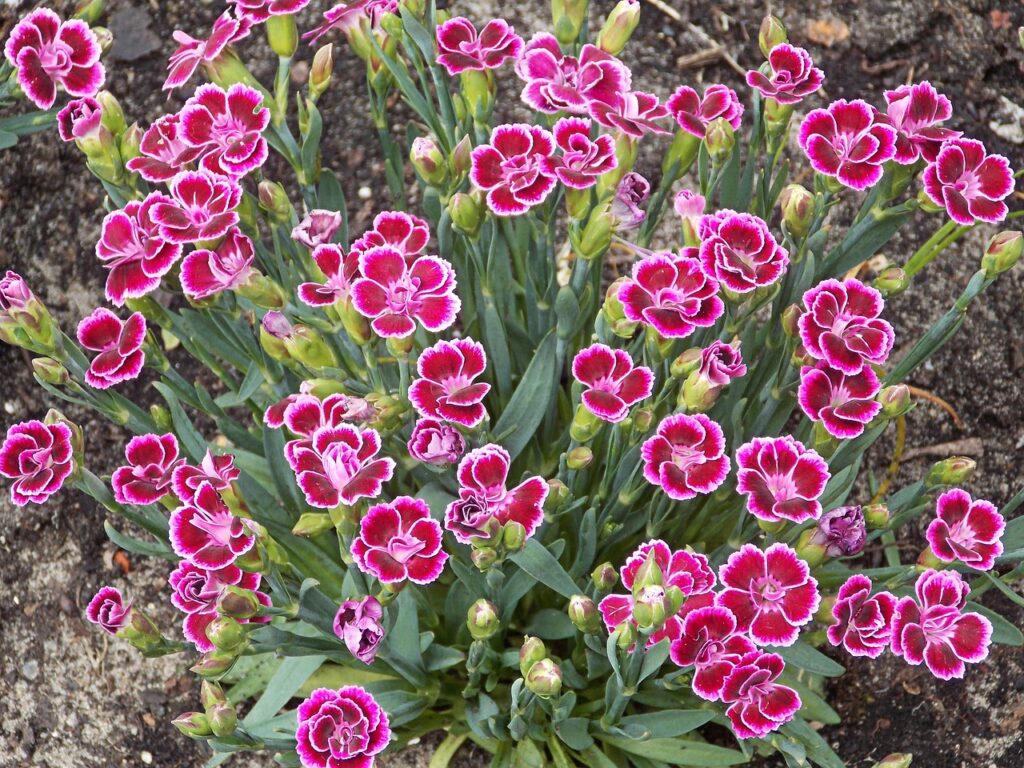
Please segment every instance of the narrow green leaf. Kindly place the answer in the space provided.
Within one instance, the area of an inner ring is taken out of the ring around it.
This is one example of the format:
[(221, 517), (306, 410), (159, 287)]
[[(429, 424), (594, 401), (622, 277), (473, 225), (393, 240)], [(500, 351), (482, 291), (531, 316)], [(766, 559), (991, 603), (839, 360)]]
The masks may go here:
[(578, 751), (587, 750), (595, 744), (589, 733), (589, 722), (586, 718), (575, 717), (563, 720), (554, 724), (554, 729), (560, 740), (572, 749)]
[(256, 726), (269, 720), (277, 714), (280, 710), (299, 690), (308, 677), (313, 674), (326, 658), (322, 656), (306, 656), (302, 657), (292, 657), (285, 659), (270, 680), (265, 691), (244, 720), (246, 726)]
[(186, 453), (192, 461), (199, 462), (205, 455), (208, 445), (206, 441), (194, 426), (182, 407), (177, 397), (168, 385), (162, 382), (155, 382), (153, 386), (159, 391), (166, 401), (176, 433)]
[(545, 585), (567, 598), (571, 597), (580, 592), (580, 588), (564, 569), (555, 557), (539, 542), (535, 538), (527, 539), (525, 547), (520, 551), (511, 555), (510, 559), (526, 572)]
[(491, 430), (493, 435), (508, 434), (501, 442), (513, 458), (519, 455), (536, 431), (546, 413), (554, 390), (557, 385), (556, 356), (556, 336), (552, 330), (546, 335), (537, 348), (533, 359), (498, 421)]
[(1019, 629), (999, 614), (992, 610), (973, 602), (969, 602), (965, 605), (967, 610), (974, 611), (989, 619), (993, 627), (992, 642), (1016, 647), (1024, 646), (1024, 636)]
[(793, 645), (785, 648), (775, 647), (767, 649), (779, 655), (785, 660), (786, 664), (797, 667), (811, 673), (831, 677), (840, 676), (846, 670), (843, 666), (820, 652), (803, 641), (798, 641)]
[(644, 729), (647, 733), (643, 738), (671, 738), (684, 735), (707, 723), (715, 717), (715, 712), (710, 710), (685, 710), (675, 709), (629, 716), (621, 718), (619, 722), (620, 727), (638, 726)]
[(157, 541), (146, 541), (121, 533), (106, 520), (103, 527), (109, 539), (120, 548), (131, 553), (149, 557), (158, 557), (172, 561), (179, 559), (165, 542)]
[(461, 746), (468, 739), (468, 734), (459, 734), (449, 733), (446, 737), (436, 749), (429, 762), (428, 768), (447, 768), (453, 758)]

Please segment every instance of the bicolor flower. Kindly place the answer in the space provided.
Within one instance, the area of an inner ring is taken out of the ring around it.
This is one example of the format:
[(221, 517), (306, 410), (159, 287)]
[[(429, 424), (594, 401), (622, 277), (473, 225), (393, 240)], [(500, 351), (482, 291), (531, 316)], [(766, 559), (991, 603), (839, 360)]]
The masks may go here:
[(86, 97), (94, 96), (104, 82), (105, 70), (100, 61), (101, 47), (94, 33), (84, 21), (78, 20), (63, 21), (50, 9), (37, 9), (20, 20), (11, 31), (5, 46), (5, 56), (15, 69), (18, 83), (28, 98), (40, 109), (46, 110), (54, 105), (59, 85), (71, 96)]
[(674, 118), (681, 129), (699, 138), (704, 139), (707, 125), (717, 119), (725, 119), (735, 131), (740, 127), (743, 111), (743, 107), (735, 91), (722, 84), (714, 84), (707, 87), (702, 97), (692, 88), (685, 86), (678, 88), (665, 104), (668, 111)]
[(706, 274), (734, 293), (742, 294), (775, 283), (781, 276), (789, 264), (788, 252), (778, 244), (765, 221), (752, 214), (724, 210), (702, 217), (699, 227), (700, 244), (699, 257), (702, 268)]
[(545, 200), (556, 184), (556, 177), (547, 169), (547, 160), (554, 152), (554, 138), (550, 132), (538, 126), (519, 123), (496, 126), (492, 132), (489, 143), (473, 148), (470, 178), (475, 186), (487, 192), (487, 202), (491, 211), (499, 216), (513, 216), (522, 214)]
[(643, 207), (651, 197), (651, 186), (649, 181), (639, 173), (631, 171), (623, 176), (618, 185), (608, 210), (616, 232), (626, 232), (634, 230), (641, 226), (648, 216)]
[(215, 455), (208, 450), (198, 466), (193, 466), (187, 463), (181, 463), (173, 470), (171, 484), (172, 490), (182, 503), (189, 503), (195, 498), (195, 494), (203, 483), (207, 483), (219, 492), (227, 490), (240, 474), (240, 470), (234, 466), (234, 458), (231, 454)]
[(291, 232), (292, 239), (300, 243), (312, 251), (319, 246), (330, 244), (343, 222), (343, 218), (340, 212), (321, 209), (315, 209), (310, 211), (296, 227)]
[(486, 416), (486, 410), (482, 402), (490, 390), (490, 384), (475, 381), (486, 369), (486, 354), (481, 344), (469, 338), (451, 340), (442, 340), (422, 352), (417, 361), (418, 378), (412, 382), (409, 391), (410, 402), (420, 415), (441, 419), (472, 428), (480, 424)]
[(151, 195), (154, 201), (151, 211), (152, 218), (159, 225), (161, 237), (173, 243), (189, 243), (220, 238), (239, 222), (239, 215), (235, 211), (242, 199), (242, 189), (233, 179), (213, 174), (207, 171), (185, 171), (174, 177), (169, 183), (170, 196), (156, 192)]
[(625, 350), (611, 348), (603, 344), (595, 344), (580, 351), (573, 360), (572, 369), (574, 378), (586, 387), (582, 395), (582, 403), (598, 418), (613, 423), (621, 422), (627, 416), (631, 406), (650, 396), (654, 381), (653, 371), (644, 366), (635, 366), (631, 357)]
[(430, 516), (430, 508), (424, 500), (399, 495), (390, 503), (372, 506), (360, 522), (359, 534), (353, 541), (350, 551), (361, 571), (377, 578), (381, 583), (394, 584), (407, 580), (420, 585), (432, 583), (440, 576), (448, 557), (442, 547), (442, 529), (440, 524)]
[(556, 38), (549, 33), (537, 33), (526, 46), (515, 66), (516, 73), (525, 84), (522, 94), (523, 101), (534, 109), (547, 114), (562, 112), (578, 115), (587, 115), (590, 102), (614, 103), (618, 94), (630, 91), (631, 75), (627, 67), (615, 57), (588, 43), (583, 46), (578, 58), (564, 54)]
[(96, 309), (79, 323), (77, 330), (78, 341), (84, 348), (98, 353), (92, 360), (85, 376), (87, 384), (98, 389), (106, 389), (116, 384), (136, 378), (141, 371), (145, 361), (145, 354), (142, 349), (148, 327), (142, 313), (136, 312), (123, 322), (109, 309), (101, 307)]
[(924, 662), (936, 677), (947, 680), (963, 677), (966, 663), (978, 663), (987, 658), (992, 634), (992, 625), (988, 619), (975, 612), (963, 612), (970, 589), (958, 572), (928, 570), (920, 575), (915, 585), (916, 600), (912, 597), (901, 598), (897, 603), (892, 621), (891, 651), (915, 666)]
[(441, 331), (453, 325), (462, 302), (455, 293), (456, 281), (453, 267), (446, 260), (432, 256), (421, 256), (409, 266), (400, 251), (390, 246), (381, 246), (372, 248), (359, 254), (359, 269), (361, 276), (352, 282), (351, 293), (354, 307), (361, 314), (371, 320), (371, 327), (379, 336), (404, 338), (415, 332), (417, 321), (426, 329), (433, 332)]
[(372, 768), (375, 756), (387, 747), (391, 737), (389, 718), (370, 693), (360, 686), (346, 686), (336, 690), (322, 688), (314, 690), (299, 706), (297, 712), (296, 750), (304, 768)]
[(814, 66), (810, 54), (804, 49), (784, 42), (772, 48), (768, 56), (768, 75), (758, 70), (748, 71), (746, 75), (747, 85), (757, 90), (763, 98), (770, 98), (781, 104), (797, 104), (805, 97), (819, 90), (824, 80), (824, 74), (822, 70)]
[(187, 101), (180, 113), (180, 138), (199, 151), (200, 166), (211, 173), (238, 178), (263, 165), (269, 155), (267, 140), (262, 136), (270, 122), (270, 110), (263, 106), (263, 95), (248, 85), (236, 83), (226, 91), (213, 84), (201, 85), (193, 97)]
[(338, 244), (317, 245), (312, 254), (313, 259), (324, 276), (324, 282), (307, 282), (300, 285), (297, 292), (299, 299), (308, 306), (328, 306), (348, 300), (351, 296), (353, 283), (359, 275), (359, 252), (353, 249), (347, 254)]
[(726, 679), (721, 690), (721, 700), (730, 705), (726, 711), (736, 736), (742, 739), (763, 737), (790, 721), (801, 707), (802, 703), (796, 691), (775, 681), (783, 672), (785, 664), (780, 655), (755, 651), (743, 656)]
[(116, 469), (111, 478), (115, 499), (124, 504), (146, 505), (155, 503), (170, 492), (172, 483), (172, 474), (177, 467), (184, 463), (184, 459), (179, 457), (179, 444), (174, 434), (168, 433), (163, 435), (149, 434), (136, 436), (129, 441), (125, 449), (127, 464)]
[(734, 379), (746, 376), (747, 368), (742, 359), (739, 339), (732, 344), (717, 340), (702, 350), (698, 372), (699, 377), (713, 387), (724, 387)]
[(697, 259), (686, 255), (677, 256), (667, 253), (656, 253), (633, 264), (632, 277), (620, 286), (618, 293), (626, 319), (651, 325), (663, 338), (683, 338), (690, 335), (698, 327), (711, 327), (724, 312), (724, 303), (718, 295), (719, 283), (704, 274)]
[(232, 513), (216, 489), (209, 483), (201, 483), (192, 499), (176, 509), (169, 519), (169, 538), (175, 553), (199, 567), (214, 570), (234, 563), (236, 558), (252, 549), (255, 543), (255, 537), (246, 522)]
[(643, 443), (641, 453), (644, 463), (644, 477), (652, 484), (660, 487), (671, 499), (686, 500), (701, 494), (711, 493), (723, 483), (729, 473), (730, 461), (725, 452), (725, 436), (720, 426), (703, 414), (675, 414), (667, 417), (659, 424), (656, 435)]
[(522, 525), (528, 538), (532, 535), (543, 520), (543, 505), (549, 490), (546, 482), (539, 476), (531, 476), (510, 490), (506, 487), (511, 461), (509, 453), (501, 446), (488, 444), (467, 454), (459, 464), (457, 475), (460, 486), (458, 498), (448, 505), (445, 514), (445, 528), (453, 533), (458, 541), (465, 544), (471, 543), (475, 538), (488, 538), (492, 535), (491, 522), (496, 521), (500, 526), (512, 521)]
[(287, 456), (296, 475), (297, 482), (309, 505), (320, 508), (331, 508), (343, 503), (350, 505), (362, 498), (375, 498), (380, 495), (383, 484), (393, 477), (395, 461), (387, 457), (376, 458), (382, 448), (378, 431), (368, 428), (360, 430), (347, 424), (338, 426), (325, 426), (316, 431), (309, 442), (289, 451)]
[(399, 0), (348, 0), (348, 2), (338, 3), (323, 13), (323, 24), (303, 34), (303, 39), (314, 42), (330, 31), (336, 29), (342, 31), (347, 37), (352, 32), (361, 28), (365, 21), (370, 30), (375, 32), (380, 29), (383, 18), (388, 14), (397, 14), (399, 9)]
[(59, 490), (75, 469), (74, 458), (73, 433), (69, 426), (62, 422), (47, 424), (37, 420), (32, 420), (10, 426), (0, 450), (0, 474), (14, 481), (11, 486), (11, 498), (15, 506), (25, 506), (30, 503), (42, 503)]
[(672, 661), (681, 667), (694, 667), (692, 686), (695, 694), (708, 701), (719, 701), (727, 677), (746, 654), (756, 651), (756, 646), (746, 635), (737, 631), (736, 617), (726, 608), (719, 606), (707, 606), (690, 612), (683, 621), (680, 635), (670, 643), (670, 656)]
[(946, 563), (959, 561), (977, 570), (991, 570), (1004, 549), (1001, 540), (1005, 527), (1005, 520), (993, 504), (983, 499), (974, 500), (965, 490), (954, 488), (940, 495), (936, 504), (936, 519), (929, 524), (926, 534), (932, 553), (941, 561)]
[(385, 635), (385, 630), (381, 621), (383, 617), (383, 608), (377, 599), (371, 595), (358, 599), (350, 599), (343, 602), (336, 613), (333, 623), (333, 629), (336, 636), (343, 641), (352, 655), (367, 666), (373, 662)]
[(483, 70), (496, 69), (510, 59), (517, 59), (524, 47), (524, 41), (504, 19), (492, 19), (478, 32), (471, 21), (464, 17), (456, 16), (437, 26), (436, 37), (438, 53), (437, 62), (453, 76), (468, 70)]
[(591, 120), (584, 118), (569, 117), (560, 119), (553, 127), (553, 137), (561, 154), (552, 155), (544, 160), (546, 172), (553, 175), (566, 186), (575, 189), (588, 189), (596, 184), (599, 176), (615, 169), (618, 164), (615, 153), (614, 141), (610, 135), (600, 135), (591, 140)]
[(913, 85), (904, 85), (894, 90), (887, 90), (884, 95), (887, 105), (885, 115), (888, 121), (897, 131), (895, 162), (904, 165), (911, 165), (921, 158), (933, 163), (943, 143), (962, 136), (961, 132), (938, 125), (952, 116), (951, 100), (939, 93), (927, 80)]
[(183, 291), (190, 300), (197, 301), (215, 296), (225, 291), (233, 291), (246, 284), (253, 273), (253, 263), (255, 255), (254, 243), (237, 228), (232, 228), (221, 242), (213, 250), (197, 249), (188, 254), (181, 263), (180, 280)]
[(132, 603), (129, 599), (127, 602), (119, 589), (109, 586), (105, 586), (100, 589), (88, 604), (85, 614), (88, 621), (98, 626), (104, 631), (110, 634), (115, 635), (130, 624), (131, 619)]
[(641, 91), (626, 91), (618, 94), (612, 102), (594, 100), (589, 103), (589, 114), (598, 123), (606, 128), (613, 129), (627, 136), (638, 139), (648, 133), (663, 134), (670, 132), (658, 123), (670, 115), (669, 109), (653, 94)]
[(178, 112), (161, 116), (144, 132), (139, 149), (141, 154), (128, 160), (125, 166), (131, 171), (140, 174), (147, 182), (163, 182), (168, 181), (194, 163), (201, 153), (201, 148), (195, 147), (186, 142), (182, 136), (181, 117)]
[(970, 226), (979, 221), (998, 223), (1006, 217), (1008, 210), (1005, 200), (1013, 191), (1015, 183), (1009, 160), (1001, 155), (988, 154), (981, 141), (959, 138), (944, 142), (935, 159), (925, 170), (922, 178), (926, 194), (936, 205), (944, 206), (951, 219), (961, 225)]
[(235, 7), (240, 17), (245, 18), (254, 23), (261, 23), (267, 21), (271, 16), (288, 15), (297, 13), (308, 5), (311, 0), (229, 0)]
[(799, 144), (807, 155), (814, 170), (824, 175), (835, 178), (844, 185), (856, 190), (863, 190), (876, 184), (883, 174), (883, 163), (895, 157), (896, 130), (883, 119), (877, 117), (872, 107), (864, 101), (839, 99), (824, 109), (811, 110), (800, 126)]
[[(102, 125), (102, 108), (98, 101), (91, 97), (84, 97), (71, 101), (58, 112), (57, 119), (58, 133), (62, 141), (67, 142), (77, 141), (94, 143), (100, 141), (105, 129)], [(110, 135), (106, 133), (107, 140)]]
[(217, 17), (208, 39), (197, 39), (179, 30), (173, 33), (173, 38), (179, 46), (169, 59), (168, 69), (169, 73), (163, 85), (163, 90), (172, 90), (187, 83), (201, 64), (209, 66), (213, 64), (224, 54), (227, 47), (247, 37), (254, 23), (245, 17), (239, 16), (230, 8)]
[(455, 427), (433, 418), (419, 418), (415, 424), (407, 446), (411, 457), (421, 462), (437, 466), (445, 466), (453, 464), (459, 460), (466, 450), (465, 440)]
[[(269, 595), (258, 591), (263, 577), (258, 573), (247, 573), (231, 563), (215, 570), (197, 566), (189, 561), (182, 561), (169, 577), (168, 582), (172, 590), (171, 600), (175, 607), (185, 614), (182, 624), (182, 633), (184, 638), (195, 645), (197, 650), (203, 654), (216, 649), (205, 633), (208, 627), (219, 616), (218, 602), (230, 586), (255, 592), (258, 600), (265, 605), (270, 605)], [(257, 619), (238, 619), (239, 623), (248, 623)]]
[(863, 433), (866, 425), (878, 414), (882, 406), (874, 399), (880, 390), (880, 382), (874, 371), (867, 365), (857, 374), (846, 374), (821, 361), (814, 367), (804, 366), (801, 370), (801, 380), (798, 392), (798, 400), (801, 408), (808, 418), (821, 424), (830, 435), (840, 439), (852, 439)]
[(890, 593), (883, 590), (872, 595), (873, 584), (869, 578), (861, 574), (854, 574), (840, 587), (836, 601), (832, 608), (832, 615), (836, 622), (827, 628), (827, 637), (832, 646), (843, 646), (851, 655), (876, 658), (890, 645), (892, 634), (891, 623), (898, 599)]
[(801, 627), (810, 622), (821, 601), (816, 580), (811, 577), (808, 565), (787, 544), (775, 543), (763, 551), (752, 544), (746, 544), (738, 551), (732, 554), (719, 570), (719, 578), (724, 588), (716, 597), (716, 604), (729, 609), (736, 616), (738, 628), (747, 632), (758, 645), (790, 646), (796, 641)]
[(885, 362), (894, 344), (895, 334), (891, 325), (880, 317), (885, 302), (878, 291), (854, 278), (843, 280), (827, 279), (804, 293), (803, 301), (807, 310), (799, 317), (798, 326), (803, 347), (810, 355), (847, 374), (858, 374), (867, 364), (881, 364)]
[(292, 396), (286, 403), (280, 423), (267, 422), (273, 429), (285, 425), (291, 433), (301, 437), (310, 438), (322, 427), (332, 427), (351, 422), (364, 422), (370, 420), (374, 414), (373, 409), (366, 400), (338, 393), (328, 395), (322, 399), (307, 392)]
[(406, 260), (410, 264), (423, 253), (430, 239), (430, 231), (428, 223), (420, 217), (401, 211), (384, 211), (375, 216), (372, 228), (366, 231), (352, 246), (353, 251), (366, 251), (375, 247), (388, 246), (400, 252)]
[(156, 289), (181, 255), (182, 245), (168, 241), (161, 235), (160, 228), (154, 217), (154, 207), (159, 198), (153, 194), (142, 201), (129, 201), (124, 208), (108, 214), (103, 220), (101, 236), (95, 248), (96, 256), (108, 270), (105, 291), (107, 299), (116, 306), (122, 306), (127, 299), (142, 297)]
[(825, 556), (829, 558), (848, 557), (858, 554), (865, 548), (867, 533), (866, 522), (862, 507), (856, 505), (834, 508), (823, 514), (808, 541), (810, 545), (823, 547)]
[(747, 495), (747, 509), (758, 519), (773, 523), (784, 520), (799, 523), (820, 517), (822, 509), (819, 499), (830, 478), (827, 463), (818, 453), (787, 435), (776, 438), (755, 438), (738, 449), (736, 459), (739, 468), (737, 474), (737, 492)]

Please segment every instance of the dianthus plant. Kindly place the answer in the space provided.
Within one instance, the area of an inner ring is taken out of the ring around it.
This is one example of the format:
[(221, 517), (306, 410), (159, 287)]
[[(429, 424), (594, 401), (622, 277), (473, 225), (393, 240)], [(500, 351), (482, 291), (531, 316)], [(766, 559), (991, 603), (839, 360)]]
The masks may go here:
[[(620, 58), (641, 13), (638, 0), (617, 3), (591, 42), (586, 0), (553, 2), (553, 26), (525, 36), (505, 21), (452, 17), (424, 0), (358, 0), (315, 10), (307, 0), (232, 0), (204, 38), (176, 31), (166, 90), (194, 88), (180, 110), (131, 126), (102, 84), (105, 31), (37, 9), (12, 28), (0, 77), (4, 96), (57, 106), (60, 139), (78, 144), (107, 193), (95, 255), (106, 276), (106, 301), (65, 334), (18, 273), (0, 280), (0, 337), (33, 353), (36, 378), (48, 394), (100, 411), (127, 431), (123, 462), (101, 478), (86, 465), (88, 436), (59, 412), (9, 427), (0, 458), (15, 505), (42, 503), (68, 484), (92, 496), (112, 514), (106, 530), (119, 548), (168, 560), (168, 597), (179, 623), (161, 627), (118, 589), (106, 586), (89, 605), (86, 618), (151, 655), (186, 652), (203, 682), (200, 706), (174, 721), (184, 734), (208, 742), (216, 766), (237, 750), (270, 750), (288, 766), (360, 768), (434, 730), (447, 734), (431, 765), (442, 766), (468, 738), (504, 766), (726, 766), (777, 750), (790, 765), (843, 765), (811, 723), (837, 722), (822, 693), (849, 656), (894, 655), (947, 681), (986, 659), (993, 643), (1022, 645), (1021, 632), (976, 599), (1020, 575), (1024, 526), (1008, 518), (1023, 496), (1000, 508), (963, 490), (975, 464), (962, 456), (938, 462), (920, 482), (893, 489), (894, 472), (859, 483), (868, 449), (892, 426), (900, 435), (917, 391), (904, 382), (957, 332), (973, 301), (1022, 255), (1021, 232), (996, 233), (956, 303), (919, 339), (897, 338), (884, 306), (966, 231), (1019, 216), (1006, 207), (1016, 179), (1008, 161), (960, 132), (951, 102), (926, 81), (885, 93), (885, 103), (822, 99), (825, 75), (772, 17), (761, 26), (761, 51), (740, 92), (722, 84), (655, 94)], [(359, 233), (350, 231), (342, 181), (352, 169), (322, 163), (323, 105), (358, 110), (331, 57), (340, 37), (365, 64), (368, 113), (379, 132), (391, 199)], [(233, 46), (264, 34), (280, 65), (274, 83), (259, 83)], [(909, 220), (935, 231), (910, 257), (879, 269), (876, 256)], [(636, 163), (641, 142), (659, 146), (661, 168)], [(396, 98), (411, 117), (401, 138), (391, 131)]]

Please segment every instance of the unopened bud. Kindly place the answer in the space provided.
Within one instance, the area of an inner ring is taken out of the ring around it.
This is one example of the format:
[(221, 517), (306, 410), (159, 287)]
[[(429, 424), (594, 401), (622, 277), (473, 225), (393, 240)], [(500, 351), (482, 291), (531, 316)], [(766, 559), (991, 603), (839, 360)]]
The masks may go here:
[(114, 136), (119, 136), (126, 128), (125, 116), (122, 108), (119, 102), (113, 94), (106, 90), (101, 90), (94, 97), (101, 107), (101, 124)]
[(231, 618), (242, 620), (250, 619), (257, 615), (262, 605), (255, 593), (251, 590), (243, 589), (236, 586), (228, 586), (224, 591), (219, 600), (217, 606), (220, 613)]
[(236, 619), (222, 615), (209, 624), (207, 628), (207, 638), (220, 650), (231, 651), (239, 647), (245, 639), (245, 631)]
[(735, 137), (734, 130), (729, 122), (724, 118), (717, 118), (707, 125), (705, 136), (706, 147), (714, 165), (719, 166), (725, 163), (732, 151), (735, 144)]
[(471, 560), (476, 568), (482, 572), (489, 570), (498, 560), (498, 554), (494, 549), (487, 547), (479, 547), (473, 549), (470, 556)]
[(327, 44), (319, 49), (315, 53), (311, 67), (309, 78), (309, 92), (311, 100), (316, 101), (329, 86), (332, 80), (334, 67), (333, 50), (333, 44)]
[(121, 161), (126, 164), (133, 159), (141, 156), (141, 143), (145, 132), (137, 122), (127, 127), (121, 135), (118, 146)]
[(889, 508), (885, 504), (879, 503), (868, 505), (863, 507), (863, 513), (867, 526), (872, 529), (882, 529), (887, 527), (891, 516)]
[(334, 525), (328, 513), (303, 513), (293, 528), (292, 533), (297, 536), (306, 537), (314, 537), (333, 529)]
[(632, 417), (633, 427), (636, 432), (641, 434), (647, 432), (653, 422), (654, 416), (653, 410), (649, 408), (638, 408), (633, 412)]
[(540, 661), (547, 658), (547, 652), (545, 644), (539, 638), (531, 636), (526, 636), (521, 647), (519, 654), (519, 661), (520, 671), (523, 677), (526, 677), (533, 666)]
[(193, 738), (204, 738), (213, 734), (207, 717), (204, 713), (198, 712), (187, 712), (174, 719), (171, 723), (184, 735)]
[(954, 456), (941, 461), (934, 464), (927, 475), (926, 484), (931, 485), (960, 485), (967, 481), (974, 473), (978, 464), (971, 458), (964, 456)]
[(891, 266), (882, 270), (873, 282), (873, 286), (886, 298), (888, 298), (899, 294), (906, 290), (910, 281), (906, 273), (902, 268)]
[(150, 415), (160, 430), (167, 432), (174, 432), (173, 421), (169, 411), (164, 405), (158, 404), (152, 404), (149, 409)]
[(788, 35), (785, 27), (778, 18), (773, 15), (768, 15), (763, 20), (760, 26), (758, 39), (760, 50), (766, 58), (773, 48), (788, 41)]
[(496, 606), (491, 601), (480, 599), (470, 606), (467, 615), (467, 623), (471, 636), (477, 640), (485, 640), (491, 637), (498, 631), (500, 624)]
[(502, 544), (507, 552), (517, 552), (521, 550), (525, 544), (527, 536), (525, 527), (522, 524), (515, 521), (510, 521), (504, 525), (502, 533)]
[(654, 552), (652, 550), (644, 561), (637, 570), (634, 576), (633, 590), (634, 594), (638, 594), (640, 590), (648, 586), (661, 586), (663, 583), (663, 572), (656, 560)]
[(793, 236), (799, 238), (807, 237), (814, 215), (814, 195), (804, 187), (798, 184), (790, 184), (783, 189), (779, 199), (779, 205), (786, 230)]
[(677, 357), (671, 364), (670, 369), (670, 373), (673, 378), (680, 379), (687, 377), (699, 368), (702, 360), (702, 349), (698, 347), (694, 347), (686, 350)]
[(233, 665), (236, 659), (235, 655), (219, 651), (213, 651), (203, 655), (197, 663), (190, 668), (192, 672), (204, 678), (215, 678), (219, 677), (229, 670)]
[(203, 680), (201, 684), (200, 693), (200, 702), (205, 711), (218, 704), (227, 703), (227, 697), (223, 689), (218, 683), (208, 680)]
[(91, 31), (95, 36), (97, 42), (100, 48), (101, 56), (105, 56), (110, 51), (113, 46), (114, 41), (114, 37), (112, 33), (108, 28), (100, 26), (91, 26)]
[(615, 630), (613, 634), (615, 638), (617, 647), (623, 650), (628, 650), (634, 646), (637, 640), (638, 634), (636, 626), (631, 621), (623, 621)]
[(621, 0), (609, 14), (604, 25), (600, 31), (597, 40), (597, 46), (602, 50), (614, 56), (618, 56), (625, 47), (638, 25), (641, 10), (639, 0)]
[(782, 329), (786, 336), (792, 339), (799, 338), (799, 320), (803, 313), (803, 309), (798, 304), (791, 304), (783, 312), (781, 318)]
[(991, 278), (1009, 270), (1020, 261), (1024, 247), (1024, 238), (1021, 231), (1003, 231), (994, 236), (990, 241), (982, 258), (982, 267), (985, 271), (986, 277)]
[(555, 478), (548, 481), (548, 494), (545, 500), (544, 509), (548, 512), (555, 512), (570, 499), (570, 489), (560, 480)]
[(901, 384), (884, 388), (877, 396), (877, 400), (882, 406), (882, 412), (888, 419), (894, 419), (907, 413), (912, 407), (912, 400), (910, 391), (907, 385)]
[(531, 667), (525, 678), (525, 685), (529, 691), (542, 698), (550, 698), (559, 694), (562, 684), (562, 676), (560, 668), (553, 660), (547, 658), (539, 661)]
[(887, 756), (877, 763), (873, 768), (910, 768), (913, 758), (913, 754), (899, 753), (894, 753)]
[(580, 446), (570, 451), (567, 456), (567, 465), (570, 470), (579, 470), (586, 469), (593, 461), (594, 455), (592, 450), (584, 446)]
[(461, 232), (471, 238), (476, 238), (479, 233), (484, 217), (483, 207), (479, 199), (471, 193), (459, 192), (452, 196), (448, 205), (448, 210), (454, 227)]
[(585, 443), (593, 439), (600, 430), (603, 423), (600, 419), (582, 403), (577, 408), (572, 422), (570, 428), (570, 434), (572, 439), (580, 443)]
[(238, 720), (235, 707), (225, 702), (215, 705), (207, 711), (207, 716), (210, 728), (214, 735), (221, 738), (229, 736), (235, 731)]
[(262, 208), (278, 220), (283, 222), (290, 221), (292, 209), (287, 193), (282, 185), (276, 182), (265, 180), (258, 185), (258, 197)]
[(605, 252), (611, 243), (617, 220), (608, 209), (594, 210), (581, 235), (574, 244), (576, 250), (579, 256), (586, 260), (592, 260)]
[(291, 357), (295, 360), (310, 368), (317, 370), (325, 368), (332, 368), (337, 366), (337, 359), (333, 351), (318, 332), (307, 326), (295, 324), (291, 335), (284, 340), (285, 347)]
[(41, 357), (32, 359), (32, 364), (35, 375), (42, 381), (53, 386), (64, 386), (69, 381), (70, 375), (67, 369), (58, 361), (48, 357)]
[(552, 18), (555, 35), (562, 46), (569, 46), (576, 42), (578, 38), (583, 25), (587, 18), (589, 0), (552, 0)]
[(596, 605), (592, 599), (583, 595), (574, 595), (570, 600), (567, 611), (570, 619), (575, 627), (583, 633), (592, 633), (598, 631), (601, 624), (601, 620)]
[(591, 575), (592, 582), (597, 590), (603, 592), (607, 592), (614, 588), (618, 580), (618, 573), (614, 566), (608, 561), (597, 566), (594, 570)]
[(91, 25), (99, 19), (104, 9), (104, 0), (79, 0), (75, 7), (71, 18), (82, 20)]
[(449, 163), (451, 173), (456, 179), (460, 178), (470, 170), (472, 162), (472, 152), (473, 146), (470, 138), (467, 134), (456, 144), (452, 151)]
[(417, 137), (412, 143), (410, 150), (410, 163), (422, 179), (428, 184), (435, 186), (443, 185), (447, 177), (447, 169), (444, 156), (436, 141), (433, 137)]
[(294, 14), (282, 14), (280, 15), (271, 15), (265, 22), (268, 42), (271, 49), (281, 58), (290, 59), (294, 54), (298, 46), (298, 33)]

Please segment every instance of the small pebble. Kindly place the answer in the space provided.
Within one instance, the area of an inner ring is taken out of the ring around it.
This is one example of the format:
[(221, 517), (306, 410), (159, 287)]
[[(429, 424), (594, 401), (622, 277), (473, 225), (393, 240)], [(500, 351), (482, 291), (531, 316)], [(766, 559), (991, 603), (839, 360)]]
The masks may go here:
[(140, 754), (140, 759), (144, 764), (148, 765), (152, 764), (153, 760), (153, 755), (148, 751), (142, 751)]
[(359, 198), (363, 200), (369, 200), (372, 196), (372, 189), (368, 186), (360, 186), (357, 192)]
[(35, 660), (30, 660), (23, 665), (21, 669), (22, 675), (29, 681), (35, 681), (39, 676), (39, 663)]

